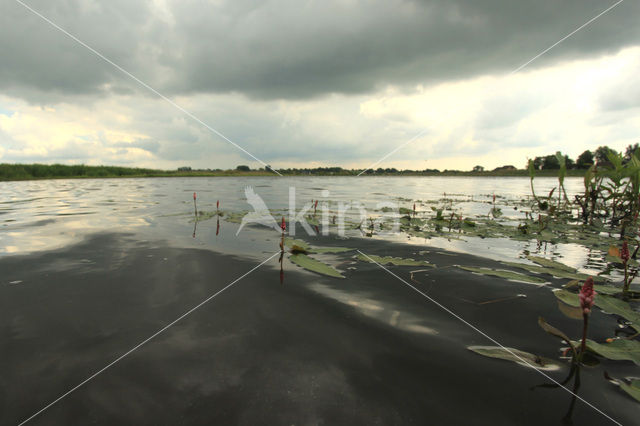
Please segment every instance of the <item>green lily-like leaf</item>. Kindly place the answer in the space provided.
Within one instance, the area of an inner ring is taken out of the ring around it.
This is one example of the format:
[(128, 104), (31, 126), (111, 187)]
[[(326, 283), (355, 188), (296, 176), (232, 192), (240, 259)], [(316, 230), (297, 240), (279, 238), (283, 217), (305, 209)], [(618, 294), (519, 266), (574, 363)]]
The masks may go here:
[(607, 295), (613, 295), (618, 294), (622, 292), (622, 288), (614, 287), (615, 286), (599, 285), (594, 285), (594, 289), (598, 294)]
[(322, 247), (312, 246), (304, 240), (299, 239), (285, 238), (285, 244), (288, 248), (292, 248), (296, 246), (305, 250), (310, 253), (338, 253), (351, 251), (356, 249), (344, 247)]
[(457, 266), (461, 269), (480, 274), (498, 277), (503, 278), (510, 280), (520, 281), (535, 284), (544, 284), (546, 281), (540, 278), (527, 275), (512, 271), (499, 269), (481, 268), (477, 267), (461, 266)]
[[(594, 301), (597, 307), (610, 314), (615, 314), (620, 316), (631, 322), (631, 327), (640, 332), (640, 313), (634, 311), (628, 303), (615, 297), (602, 294), (597, 294)], [(566, 304), (573, 307), (580, 307), (579, 295), (563, 289), (554, 289), (553, 294), (560, 300)]]
[(554, 289), (552, 292), (557, 298), (566, 304), (573, 307), (580, 307), (580, 303), (578, 294), (570, 292), (566, 290), (562, 289)]
[(514, 362), (520, 365), (530, 367), (534, 367), (538, 369), (551, 371), (560, 369), (561, 365), (552, 359), (541, 357), (521, 350), (510, 348), (504, 348), (497, 346), (469, 346), (468, 349), (480, 355), (487, 357), (501, 359)]
[(306, 241), (298, 239), (289, 238), (285, 238), (284, 241), (285, 246), (291, 249), (294, 245), (302, 248), (308, 251), (312, 248), (311, 247)]
[(536, 256), (530, 255), (525, 258), (544, 267), (557, 270), (560, 270), (572, 273), (576, 273), (576, 269), (556, 261)]
[(635, 399), (640, 403), (640, 379), (634, 379), (628, 380), (629, 383), (623, 380), (617, 379), (610, 377), (605, 371), (605, 378), (609, 381), (617, 385), (625, 392)]
[(595, 304), (607, 313), (616, 314), (624, 318), (632, 323), (631, 325), (636, 331), (640, 332), (640, 314), (632, 309), (629, 303), (611, 296), (603, 295), (597, 295), (595, 299)]
[(630, 384), (626, 384), (625, 382), (620, 382), (619, 384), (621, 389), (634, 398), (638, 401), (640, 402), (640, 380), (631, 380)]
[(513, 262), (501, 262), (505, 265), (521, 269), (537, 274), (547, 274), (557, 278), (564, 278), (578, 280), (585, 280), (588, 276), (586, 275), (559, 269), (553, 269), (553, 268), (536, 265), (530, 265), (521, 263)]
[(289, 259), (295, 264), (301, 267), (310, 271), (329, 276), (339, 278), (345, 278), (340, 272), (331, 266), (322, 262), (312, 258), (304, 254), (291, 255)]
[(563, 332), (547, 323), (543, 317), (539, 317), (538, 322), (539, 326), (546, 332), (552, 335), (561, 339), (571, 346), (571, 348), (575, 355), (576, 350), (570, 338)]
[(243, 211), (244, 212), (229, 212), (222, 216), (225, 221), (232, 223), (240, 224), (242, 222), (242, 218), (248, 213)]
[(330, 246), (322, 247), (318, 247), (314, 246), (309, 250), (313, 253), (339, 253), (356, 250), (354, 248), (342, 247), (328, 247)]
[(613, 360), (626, 360), (631, 361), (640, 366), (640, 342), (635, 340), (617, 339), (610, 343), (599, 344), (589, 339), (587, 339), (586, 345), (587, 349), (605, 358)]
[(357, 255), (358, 260), (359, 260), (371, 263), (375, 262), (383, 265), (408, 266), (421, 266), (434, 267), (436, 266), (426, 261), (415, 260), (410, 258), (404, 258), (387, 256), (383, 257), (374, 255), (369, 255), (365, 256), (361, 254)]
[(572, 306), (565, 303), (558, 299), (557, 301), (558, 309), (567, 317), (572, 319), (583, 320), (583, 312), (581, 306)]

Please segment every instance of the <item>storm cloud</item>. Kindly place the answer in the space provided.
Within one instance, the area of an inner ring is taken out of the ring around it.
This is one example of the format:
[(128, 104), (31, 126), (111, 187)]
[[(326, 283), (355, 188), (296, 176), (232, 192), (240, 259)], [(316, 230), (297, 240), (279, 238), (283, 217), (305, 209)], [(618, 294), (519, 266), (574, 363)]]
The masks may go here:
[[(420, 133), (421, 137), (395, 153), (379, 166), (404, 168), (469, 168), (478, 163), (491, 168), (505, 162), (522, 165), (528, 156), (542, 155), (562, 149), (572, 156), (605, 143), (618, 149), (636, 141), (640, 128), (637, 77), (640, 73), (640, 3), (626, 0), (516, 73), (512, 72), (615, 3), (603, 0), (478, 1), (450, 0), (329, 1), (121, 0), (20, 0), (54, 23), (184, 108), (262, 160), (277, 167), (316, 165), (367, 166)], [(0, 161), (128, 164), (149, 167), (233, 167), (239, 163), (262, 166), (151, 91), (14, 0), (0, 2)]]
[[(51, 20), (158, 90), (174, 95), (194, 93), (240, 93), (258, 99), (306, 99), (333, 93), (352, 94), (368, 93), (389, 85), (409, 86), (513, 70), (612, 4), (601, 0), (483, 1), (464, 0), (324, 1), (301, 2), (297, 0), (256, 2), (252, 1), (130, 1), (30, 0), (28, 4)], [(130, 79), (14, 1), (4, 1), (0, 7), (0, 87), (5, 93), (43, 100), (47, 95), (121, 92), (140, 89)], [(568, 59), (585, 58), (615, 51), (640, 42), (640, 2), (627, 1), (612, 10), (586, 31), (582, 31), (529, 66), (533, 68)]]

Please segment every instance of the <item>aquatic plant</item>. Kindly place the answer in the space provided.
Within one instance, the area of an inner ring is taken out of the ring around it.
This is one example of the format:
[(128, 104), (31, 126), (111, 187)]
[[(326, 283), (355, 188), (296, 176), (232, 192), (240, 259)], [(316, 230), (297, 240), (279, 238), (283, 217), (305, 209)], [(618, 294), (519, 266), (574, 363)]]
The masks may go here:
[(528, 163), (528, 170), (530, 178), (530, 185), (533, 197), (536, 201), (537, 202), (538, 200), (536, 196), (533, 183), (535, 176), (535, 169), (534, 160), (529, 158)]
[(284, 241), (286, 228), (286, 224), (284, 216), (283, 215), (280, 227), (282, 231), (281, 235), (281, 239), (280, 244), (281, 252), (284, 252)]
[(589, 276), (581, 288), (579, 295), (580, 305), (583, 312), (583, 334), (581, 343), (580, 356), (581, 360), (586, 348), (587, 333), (589, 316), (592, 308), (594, 304), (594, 300), (597, 293), (595, 292), (593, 278)]
[(196, 216), (197, 216), (198, 211), (197, 213), (196, 197), (196, 192), (194, 192), (193, 195), (194, 209)]
[(563, 332), (547, 323), (541, 316), (538, 321), (539, 326), (547, 333), (559, 338), (570, 346), (564, 353), (571, 351), (571, 368), (569, 374), (562, 382), (550, 384), (542, 384), (535, 387), (544, 387), (557, 388), (566, 384), (574, 377), (574, 381), (572, 390), (573, 396), (568, 411), (564, 417), (565, 423), (570, 423), (576, 400), (576, 396), (581, 383), (580, 378), (580, 369), (585, 359), (585, 355), (587, 347), (587, 336), (589, 315), (594, 304), (596, 294), (592, 277), (588, 277), (585, 281), (580, 290), (578, 297), (583, 319), (583, 331), (579, 349), (578, 351), (573, 341)]
[(305, 254), (302, 253), (293, 255), (289, 258), (293, 263), (307, 270), (320, 274), (325, 275), (336, 278), (345, 278), (339, 271), (330, 265), (313, 258)]
[(560, 167), (558, 173), (558, 179), (559, 183), (558, 190), (558, 204), (557, 206), (558, 212), (561, 208), (561, 200), (563, 199), (569, 205), (569, 200), (564, 185), (564, 181), (566, 174), (567, 167), (566, 166), (566, 156), (562, 155), (561, 151), (557, 151), (555, 155)]
[(630, 282), (628, 272), (628, 262), (630, 258), (630, 255), (627, 241), (625, 240), (620, 251), (620, 257), (623, 263), (624, 275), (623, 294), (627, 295)]
[(629, 379), (623, 380), (617, 379), (610, 377), (605, 371), (604, 375), (605, 379), (618, 386), (625, 392), (629, 395), (635, 399), (640, 402), (640, 379)]

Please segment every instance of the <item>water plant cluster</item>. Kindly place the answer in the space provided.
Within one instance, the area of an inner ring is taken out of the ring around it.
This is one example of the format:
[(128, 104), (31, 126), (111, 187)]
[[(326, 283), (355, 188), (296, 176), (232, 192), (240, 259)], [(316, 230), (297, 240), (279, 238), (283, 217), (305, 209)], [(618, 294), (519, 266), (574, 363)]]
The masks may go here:
[[(402, 199), (396, 201), (409, 206), (396, 209), (383, 208), (365, 221), (355, 214), (346, 221), (351, 232), (369, 237), (383, 234), (390, 226), (389, 219), (400, 221), (400, 232), (412, 237), (441, 237), (462, 239), (466, 237), (532, 239), (547, 239), (551, 241), (572, 241), (601, 248), (610, 264), (620, 272), (621, 282), (612, 281), (607, 275), (590, 276), (560, 262), (539, 256), (527, 255), (518, 262), (502, 261), (495, 267), (467, 265), (437, 265), (425, 259), (421, 251), (416, 259), (359, 253), (354, 247), (319, 246), (298, 238), (286, 237), (286, 231), (289, 227), (284, 217), (285, 210), (270, 210), (273, 217), (282, 217), (280, 224), (280, 283), (284, 284), (284, 259), (305, 270), (331, 278), (343, 279), (356, 272), (358, 262), (374, 263), (388, 267), (411, 268), (411, 281), (418, 272), (454, 267), (472, 274), (482, 275), (544, 287), (559, 281), (564, 284), (559, 288), (551, 288), (560, 312), (567, 317), (583, 321), (582, 333), (576, 339), (540, 318), (539, 325), (546, 332), (562, 340), (567, 347), (561, 348), (560, 357), (545, 357), (519, 349), (496, 346), (470, 346), (469, 349), (483, 356), (511, 361), (545, 370), (561, 370), (568, 364), (568, 376), (560, 382), (540, 384), (543, 388), (564, 386), (573, 379), (573, 392), (577, 393), (580, 386), (580, 370), (585, 366), (595, 367), (603, 359), (618, 362), (630, 362), (640, 365), (640, 316), (635, 307), (640, 299), (640, 288), (632, 283), (640, 267), (635, 258), (638, 252), (637, 223), (640, 200), (637, 195), (640, 172), (639, 156), (622, 163), (619, 155), (610, 155), (609, 163), (592, 166), (585, 182), (585, 191), (596, 191), (596, 195), (586, 193), (595, 206), (583, 217), (581, 206), (581, 194), (571, 200), (565, 190), (563, 168), (559, 169), (558, 184), (551, 192), (542, 196), (535, 192), (535, 169), (531, 177), (531, 197), (519, 200), (509, 200), (497, 194), (489, 195), (485, 215), (462, 216), (457, 206), (461, 197), (445, 193), (442, 199), (429, 201)], [(602, 313), (614, 316), (618, 325), (604, 341), (593, 341), (587, 335), (592, 310), (596, 308)], [(215, 212), (198, 211), (194, 194), (195, 223), (215, 217), (219, 227), (219, 218), (239, 225), (247, 212), (221, 211), (217, 201)], [(603, 377), (640, 402), (640, 381), (633, 378), (613, 378), (603, 369)], [(313, 201), (306, 222), (318, 226), (318, 203)], [(517, 220), (506, 212), (509, 208), (518, 213)], [(571, 416), (575, 402), (575, 397), (566, 416)], [(331, 220), (329, 226), (337, 226)]]

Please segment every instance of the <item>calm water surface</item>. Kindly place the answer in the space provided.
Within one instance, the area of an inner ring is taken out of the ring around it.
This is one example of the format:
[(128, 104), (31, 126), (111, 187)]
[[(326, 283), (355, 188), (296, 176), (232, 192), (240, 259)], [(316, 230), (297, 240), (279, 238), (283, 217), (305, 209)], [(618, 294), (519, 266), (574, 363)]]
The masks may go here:
[[(491, 342), (368, 262), (356, 262), (352, 251), (323, 259), (339, 268), (347, 280), (305, 272), (284, 257), (284, 281), (276, 257), (231, 289), (38, 417), (32, 424), (430, 424), (559, 424), (570, 405), (570, 395), (560, 390), (529, 390), (545, 379), (525, 367), (481, 357), (466, 348)], [(392, 202), (411, 209), (414, 201), (422, 211), (447, 204), (466, 217), (487, 216), (494, 192), (507, 220), (518, 221), (524, 214), (512, 206), (530, 195), (528, 178), (381, 177), (235, 178), (179, 178), (60, 180), (0, 183), (0, 420), (0, 424), (17, 424), (172, 321), (278, 251), (279, 232), (263, 227), (248, 227), (236, 236), (239, 225), (223, 220), (194, 221), (193, 191), (198, 194), (198, 211), (213, 211), (219, 199), (223, 212), (251, 210), (244, 193), (248, 185), (279, 215), (289, 207), (289, 188), (294, 187), (298, 209), (313, 199), (363, 203), (372, 215), (378, 202)], [(403, 242), (394, 245), (366, 238), (350, 244), (330, 237), (318, 243), (359, 247), (370, 254), (415, 257), (422, 255), (439, 268), (415, 270), (407, 267), (391, 268), (457, 314), (504, 344), (558, 360), (560, 342), (541, 331), (537, 323), (539, 315), (574, 337), (580, 332), (579, 321), (563, 316), (550, 289), (566, 282), (550, 277), (549, 288), (481, 276), (457, 268), (456, 264), (496, 267), (494, 260), (519, 259), (527, 252), (548, 256), (586, 271), (599, 271), (601, 254), (582, 246), (468, 237), (458, 240), (412, 238), (400, 233), (377, 238)], [(601, 367), (583, 370), (581, 396), (629, 425), (636, 403), (603, 378), (603, 370), (618, 378), (638, 375), (634, 363), (602, 360)], [(593, 310), (589, 336), (602, 342), (620, 328), (615, 317)], [(580, 402), (573, 417), (577, 424), (613, 424)], [(536, 179), (536, 193), (545, 194), (557, 184), (556, 178)], [(570, 197), (582, 191), (582, 179), (570, 178), (565, 183)], [(552, 376), (561, 381), (569, 369), (565, 362)], [(354, 229), (347, 238), (361, 236)], [(486, 259), (451, 252), (469, 253)]]
[[(222, 231), (216, 235), (214, 221), (201, 222), (195, 239), (188, 214), (193, 211), (192, 192), (198, 192), (198, 210), (215, 210), (216, 201), (220, 199), (222, 211), (251, 211), (243, 191), (250, 185), (271, 210), (288, 209), (290, 187), (295, 188), (297, 207), (316, 199), (327, 200), (334, 205), (338, 202), (360, 202), (371, 212), (380, 202), (395, 202), (401, 207), (412, 208), (413, 201), (429, 201), (451, 199), (454, 210), (470, 217), (488, 214), (493, 193), (507, 218), (520, 219), (524, 213), (509, 206), (509, 201), (520, 201), (531, 195), (529, 178), (419, 177), (294, 177), (218, 177), (213, 178), (175, 178), (50, 180), (2, 183), (0, 202), (0, 256), (60, 248), (80, 240), (89, 234), (105, 231), (133, 232), (148, 240), (164, 240), (169, 244), (179, 246), (201, 246), (250, 255), (272, 250), (272, 243), (259, 244), (256, 240), (265, 240), (262, 236), (242, 234), (235, 238), (236, 225), (222, 223)], [(462, 241), (450, 241), (444, 238), (408, 239), (405, 234), (384, 237), (393, 240), (475, 254), (495, 259), (516, 258), (526, 251), (563, 259), (565, 263), (590, 273), (596, 273), (602, 265), (601, 253), (591, 253), (588, 248), (573, 244), (540, 245), (535, 242), (519, 242), (501, 239), (466, 238)], [(538, 194), (546, 194), (558, 184), (556, 178), (536, 178), (535, 185)], [(564, 184), (570, 197), (583, 191), (581, 178), (567, 178)]]

